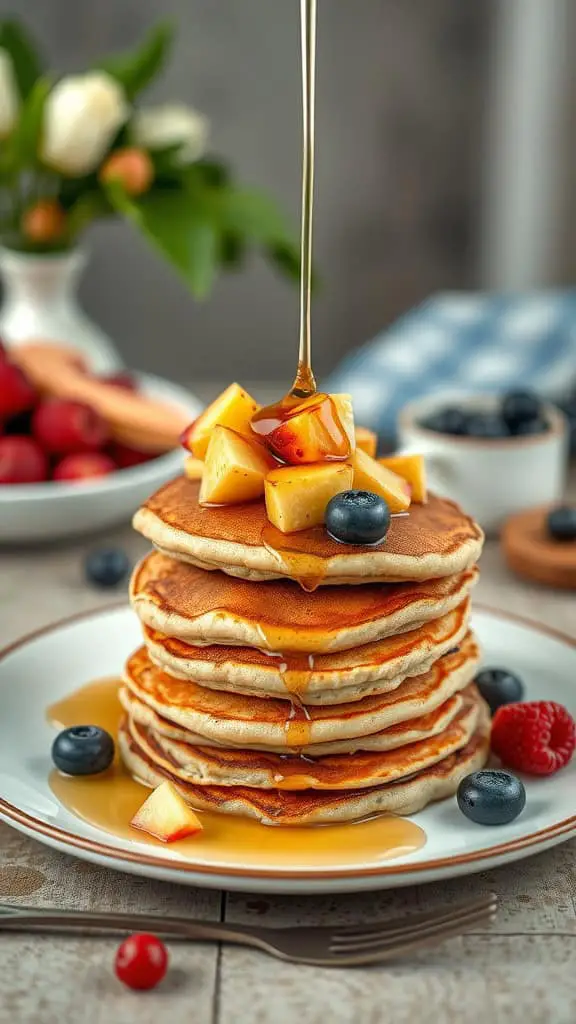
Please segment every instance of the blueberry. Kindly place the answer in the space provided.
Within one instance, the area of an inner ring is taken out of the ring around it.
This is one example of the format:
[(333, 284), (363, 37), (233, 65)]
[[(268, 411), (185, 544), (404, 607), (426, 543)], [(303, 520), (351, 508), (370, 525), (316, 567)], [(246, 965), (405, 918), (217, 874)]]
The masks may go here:
[(436, 432), (454, 435), (461, 435), (466, 433), (467, 425), (467, 417), (463, 410), (456, 407), (446, 407), (422, 421), (422, 426)]
[(348, 490), (333, 496), (326, 509), (325, 519), (327, 531), (334, 539), (343, 543), (367, 545), (384, 541), (390, 525), (390, 510), (383, 498), (371, 492), (360, 490)]
[(576, 540), (576, 506), (561, 506), (552, 510), (547, 517), (547, 528), (549, 533), (555, 540), (562, 541), (570, 541)]
[(59, 733), (52, 746), (52, 759), (56, 767), (64, 773), (75, 776), (96, 774), (104, 771), (112, 764), (115, 749), (113, 740), (109, 733), (98, 727), (90, 725), (82, 725), (66, 729)]
[(465, 816), (476, 823), (484, 825), (500, 825), (509, 823), (519, 816), (525, 807), (526, 795), (524, 786), (520, 779), (505, 770), (479, 770), (467, 776), (460, 782), (457, 793), (458, 806)]
[(466, 432), (470, 437), (485, 438), (492, 438), (497, 439), (509, 436), (509, 431), (507, 426), (502, 417), (494, 414), (484, 413), (480, 413), (472, 415), (468, 418)]
[(131, 567), (128, 557), (123, 550), (111, 548), (95, 549), (87, 555), (85, 562), (85, 571), (87, 579), (96, 586), (104, 588), (111, 588), (116, 586), (125, 579), (129, 572)]
[(524, 390), (510, 391), (503, 397), (502, 404), (502, 414), (503, 418), (510, 430), (516, 432), (515, 429), (520, 423), (539, 419), (541, 411), (541, 403), (538, 397), (533, 392)]
[(520, 678), (506, 669), (494, 668), (485, 668), (478, 673), (474, 681), (484, 699), (488, 704), (493, 715), (499, 706), (522, 701), (524, 693), (524, 687)]
[(541, 418), (534, 419), (528, 420), (517, 423), (511, 430), (511, 433), (516, 436), (525, 436), (545, 433), (549, 429), (549, 425), (547, 421)]

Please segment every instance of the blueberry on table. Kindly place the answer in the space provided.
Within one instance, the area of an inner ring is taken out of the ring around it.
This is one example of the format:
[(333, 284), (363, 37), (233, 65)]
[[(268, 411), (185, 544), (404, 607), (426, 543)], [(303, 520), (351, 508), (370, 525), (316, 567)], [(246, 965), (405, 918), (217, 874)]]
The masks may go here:
[(384, 541), (390, 525), (390, 510), (383, 498), (372, 492), (360, 490), (348, 490), (335, 495), (327, 505), (325, 516), (326, 529), (332, 538), (340, 542), (349, 544), (368, 545)]
[(518, 676), (506, 669), (498, 668), (484, 668), (476, 676), (474, 681), (482, 696), (489, 706), (492, 714), (502, 705), (522, 701), (524, 694), (524, 685)]
[(68, 775), (77, 776), (91, 775), (105, 771), (113, 761), (115, 749), (114, 742), (109, 733), (99, 727), (90, 725), (81, 725), (66, 729), (59, 733), (52, 746), (52, 760), (57, 768)]
[(520, 779), (506, 771), (499, 769), (477, 771), (467, 776), (460, 782), (457, 793), (458, 806), (464, 815), (475, 823), (485, 825), (501, 825), (510, 823), (518, 817), (525, 807), (526, 799), (525, 787)]
[(541, 403), (537, 395), (530, 391), (524, 390), (515, 390), (504, 395), (502, 402), (502, 416), (512, 433), (516, 433), (519, 424), (540, 419)]
[(454, 435), (462, 435), (467, 433), (467, 417), (464, 411), (456, 407), (446, 407), (423, 420), (421, 425), (436, 432)]
[(553, 539), (560, 541), (572, 541), (576, 540), (576, 506), (561, 506), (552, 510), (547, 517), (547, 526), (548, 532)]
[(109, 548), (101, 548), (88, 553), (85, 562), (85, 571), (88, 581), (97, 587), (108, 588), (115, 587), (125, 579), (130, 571), (131, 563), (126, 553), (121, 549)]

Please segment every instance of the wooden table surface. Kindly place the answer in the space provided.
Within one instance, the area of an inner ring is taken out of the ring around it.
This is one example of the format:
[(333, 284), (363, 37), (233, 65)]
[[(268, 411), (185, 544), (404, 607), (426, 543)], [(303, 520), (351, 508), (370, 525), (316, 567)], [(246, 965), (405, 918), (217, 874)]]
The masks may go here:
[[(304, 1024), (418, 1024), (421, 1020), (439, 1024), (573, 1024), (576, 1020), (576, 840), (506, 868), (440, 884), (362, 895), (292, 898), (254, 896), (179, 887), (105, 870), (56, 853), (0, 824), (0, 898), (43, 905), (181, 913), (207, 919), (252, 922), (272, 925), (366, 920), (417, 907), (432, 907), (476, 893), (497, 892), (502, 905), (495, 925), (452, 941), (434, 952), (391, 967), (334, 971), (286, 965), (246, 949), (208, 945), (174, 945), (170, 975), (157, 991), (141, 995), (124, 990), (111, 972), (115, 942), (108, 939), (0, 936), (0, 1024), (68, 1024), (79, 1019), (85, 1024), (156, 1024), (161, 1019), (172, 1024), (282, 1024), (289, 1021)], [(84, 582), (82, 574), (83, 543), (71, 547), (0, 554), (0, 644), (60, 617), (107, 603), (111, 595), (97, 593)], [(521, 583), (507, 573), (495, 544), (486, 546), (477, 598), (488, 605), (534, 618), (576, 636), (576, 601), (573, 594), (547, 591)], [(135, 558), (146, 546), (127, 528), (105, 538), (126, 548)]]

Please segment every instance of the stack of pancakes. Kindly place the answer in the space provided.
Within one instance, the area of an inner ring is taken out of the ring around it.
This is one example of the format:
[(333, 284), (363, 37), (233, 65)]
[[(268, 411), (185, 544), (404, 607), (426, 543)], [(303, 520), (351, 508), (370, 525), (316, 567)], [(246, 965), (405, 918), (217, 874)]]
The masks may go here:
[(157, 548), (135, 568), (130, 597), (143, 626), (145, 644), (128, 660), (121, 697), (126, 716), (119, 733), (123, 757), (133, 775), (153, 787), (168, 779), (193, 807), (252, 817), (266, 824), (296, 825), (354, 820), (383, 812), (410, 813), (455, 792), (460, 778), (484, 764), (488, 753), (489, 717), (473, 681), (479, 659), (478, 644), (469, 629), (469, 593), (477, 578), (476, 562), (482, 548), (482, 531), (455, 504), (432, 496), (426, 505), (412, 505), (409, 515), (394, 517), (385, 543), (375, 547), (347, 546), (333, 541), (321, 527), (286, 537), (269, 528), (263, 503), (205, 508), (198, 505), (198, 484), (181, 477), (165, 486), (138, 511), (133, 524)]

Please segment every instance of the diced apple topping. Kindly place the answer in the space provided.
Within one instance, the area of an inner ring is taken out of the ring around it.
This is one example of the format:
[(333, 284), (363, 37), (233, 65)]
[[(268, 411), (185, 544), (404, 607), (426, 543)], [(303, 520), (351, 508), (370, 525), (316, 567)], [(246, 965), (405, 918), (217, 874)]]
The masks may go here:
[(367, 428), (359, 426), (355, 428), (355, 435), (356, 447), (361, 449), (372, 458), (376, 457), (378, 439), (376, 433)]
[(207, 450), (199, 497), (200, 504), (237, 504), (254, 500), (264, 495), (265, 476), (278, 464), (257, 440), (247, 438), (224, 426), (216, 426), (213, 430)]
[(196, 458), (201, 460), (205, 458), (212, 431), (217, 426), (225, 426), (245, 435), (250, 435), (250, 422), (255, 412), (260, 408), (257, 402), (244, 390), (236, 383), (232, 383), (184, 432), (181, 439), (182, 445), (190, 451)]
[(202, 480), (204, 468), (204, 464), (201, 460), (197, 459), (192, 456), (186, 458), (184, 465), (184, 473), (187, 478), (192, 481)]
[(281, 406), (271, 408), (269, 418), (263, 414), (253, 421), (252, 429), (278, 458), (291, 465), (301, 465), (318, 463), (324, 461), (344, 461), (352, 455), (353, 437), (353, 422), (351, 404), (346, 396), (331, 396), (324, 394), (316, 394), (304, 399), (301, 403), (283, 410)]
[(361, 449), (357, 449), (352, 459), (352, 463), (354, 471), (353, 488), (368, 491), (378, 494), (385, 499), (392, 514), (404, 511), (409, 507), (411, 500), (409, 487), (404, 479), (368, 455)]
[(170, 782), (166, 780), (154, 790), (142, 805), (130, 823), (132, 827), (145, 832), (166, 843), (173, 842), (201, 832), (203, 827), (199, 819)]
[(352, 487), (354, 472), (350, 463), (328, 462), (305, 466), (286, 466), (274, 469), (268, 475), (265, 481), (265, 496), (267, 516), (271, 523), (283, 533), (290, 533), (323, 524), (326, 506), (333, 496)]
[(416, 503), (427, 503), (427, 491), (425, 462), (423, 454), (411, 454), (409, 455), (402, 455), (390, 456), (380, 459), (379, 462), (393, 472), (405, 479), (411, 488), (411, 500)]

